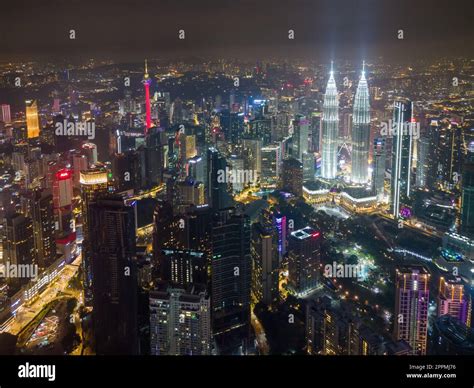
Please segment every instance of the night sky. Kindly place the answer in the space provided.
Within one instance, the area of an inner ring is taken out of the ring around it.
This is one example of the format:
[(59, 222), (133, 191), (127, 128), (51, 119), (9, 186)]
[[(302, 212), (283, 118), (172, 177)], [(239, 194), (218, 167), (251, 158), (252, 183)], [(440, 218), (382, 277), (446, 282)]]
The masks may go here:
[[(449, 1), (429, 0), (272, 0), (102, 0), (52, 0), (45, 1), (3, 0), (0, 9), (0, 59), (11, 59), (17, 55), (28, 58), (40, 55), (116, 57), (131, 58), (145, 56), (156, 58), (180, 55), (227, 55), (237, 57), (285, 56), (292, 55), (347, 57), (395, 56), (406, 60), (422, 55), (439, 56), (459, 53), (469, 55), (474, 51), (474, 0), (453, 0)], [(178, 29), (185, 29), (186, 40), (178, 40)], [(69, 29), (76, 29), (76, 41), (69, 40)], [(287, 37), (289, 29), (295, 29), (295, 40), (291, 41)], [(397, 40), (398, 29), (404, 29), (404, 41)]]

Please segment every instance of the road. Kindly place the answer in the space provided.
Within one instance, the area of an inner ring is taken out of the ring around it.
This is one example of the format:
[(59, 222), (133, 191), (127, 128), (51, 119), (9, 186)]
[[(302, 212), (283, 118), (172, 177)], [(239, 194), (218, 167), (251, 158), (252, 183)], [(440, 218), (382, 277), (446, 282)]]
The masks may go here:
[(63, 270), (59, 276), (42, 291), (40, 295), (33, 300), (22, 306), (18, 309), (15, 317), (5, 331), (14, 335), (16, 335), (34, 319), (41, 311), (45, 306), (59, 296), (59, 294), (65, 292), (71, 296), (75, 297), (80, 300), (81, 296), (79, 291), (75, 291), (67, 288), (68, 284), (71, 279), (77, 272), (82, 259), (80, 254), (73, 263), (65, 265)]
[(254, 329), (259, 350), (260, 350), (260, 354), (264, 355), (268, 355), (270, 350), (264, 329), (261, 323), (256, 316), (252, 310), (251, 317), (251, 323)]

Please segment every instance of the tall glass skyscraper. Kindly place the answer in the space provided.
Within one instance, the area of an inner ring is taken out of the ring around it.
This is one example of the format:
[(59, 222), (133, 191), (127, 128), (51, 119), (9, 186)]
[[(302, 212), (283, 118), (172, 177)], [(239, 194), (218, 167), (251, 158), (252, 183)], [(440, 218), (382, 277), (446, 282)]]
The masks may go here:
[(410, 127), (412, 123), (413, 113), (413, 103), (410, 101), (395, 101), (394, 106), (394, 117), (391, 130), (393, 134), (392, 143), (392, 164), (391, 187), (391, 213), (394, 217), (398, 218), (400, 210), (400, 205), (404, 198), (408, 198), (410, 194), (411, 175), (412, 165), (413, 138), (410, 132)]
[(323, 128), (322, 151), (322, 177), (328, 179), (333, 179), (336, 177), (337, 167), (337, 143), (339, 127), (339, 102), (337, 89), (334, 77), (333, 67), (331, 66), (330, 77), (328, 81), (326, 92), (324, 96), (323, 113)]
[(474, 155), (471, 153), (469, 153), (466, 164), (465, 162), (462, 178), (461, 220), (460, 227), (461, 225), (461, 234), (470, 238), (474, 238)]
[(363, 184), (367, 183), (369, 178), (368, 171), (369, 148), (370, 136), (370, 115), (369, 92), (367, 81), (365, 77), (365, 64), (364, 64), (355, 97), (353, 115), (352, 138), (352, 167), (351, 182), (358, 184)]

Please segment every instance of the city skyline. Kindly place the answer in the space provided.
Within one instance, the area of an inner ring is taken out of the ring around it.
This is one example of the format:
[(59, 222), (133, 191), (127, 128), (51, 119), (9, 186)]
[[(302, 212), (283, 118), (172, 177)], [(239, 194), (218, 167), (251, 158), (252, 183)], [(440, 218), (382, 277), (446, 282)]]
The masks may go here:
[[(337, 374), (352, 376), (354, 384), (392, 379), (397, 382), (458, 383), (469, 374), (469, 363), (474, 354), (473, 302), (474, 294), (474, 74), (472, 5), (462, 0), (456, 6), (439, 1), (305, 0), (274, 2), (189, 1), (171, 2), (108, 0), (95, 4), (73, 0), (67, 6), (56, 0), (47, 5), (22, 0), (6, 4), (0, 15), (0, 36), (5, 43), (0, 58), (0, 354), (10, 356), (20, 383), (32, 377), (44, 363), (43, 377), (61, 384), (79, 372), (92, 382), (90, 359), (104, 366), (104, 373), (154, 377), (156, 365), (167, 374), (188, 374), (201, 381), (214, 360), (250, 363), (296, 359), (302, 363), (295, 369), (289, 364), (261, 374), (295, 378), (288, 368), (338, 378)], [(167, 369), (168, 356), (175, 356), (176, 364)]]

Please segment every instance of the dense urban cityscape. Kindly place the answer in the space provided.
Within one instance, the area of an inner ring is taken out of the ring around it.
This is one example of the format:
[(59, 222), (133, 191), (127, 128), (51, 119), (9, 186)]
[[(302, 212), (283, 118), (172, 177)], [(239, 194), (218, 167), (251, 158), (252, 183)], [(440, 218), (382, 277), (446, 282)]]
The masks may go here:
[(5, 354), (238, 355), (299, 354), (320, 355), (473, 355), (474, 333), (471, 326), (474, 271), (474, 90), (472, 84), (474, 60), (463, 58), (449, 58), (398, 65), (381, 60), (343, 61), (335, 58), (320, 62), (297, 60), (269, 60), (254, 62), (234, 60), (161, 61), (153, 58), (133, 65), (92, 59), (79, 64), (12, 62), (1, 64), (0, 134), (1, 170), (1, 345)]
[(82, 386), (144, 386), (146, 381), (204, 384), (266, 385), (333, 384), (367, 387), (380, 384), (472, 387), (474, 267), (474, 8), (469, 0), (310, 0), (81, 0), (36, 2), (19, 0), (3, 3), (0, 18), (0, 326), (1, 388), (31, 385)]

